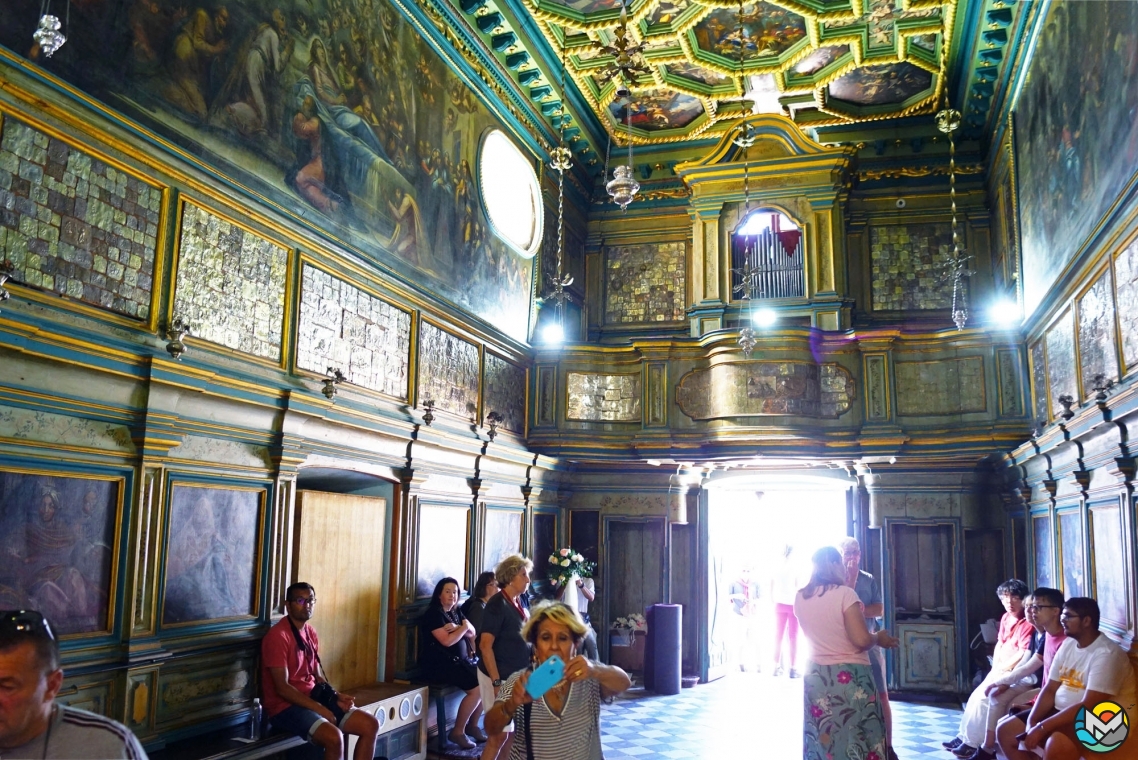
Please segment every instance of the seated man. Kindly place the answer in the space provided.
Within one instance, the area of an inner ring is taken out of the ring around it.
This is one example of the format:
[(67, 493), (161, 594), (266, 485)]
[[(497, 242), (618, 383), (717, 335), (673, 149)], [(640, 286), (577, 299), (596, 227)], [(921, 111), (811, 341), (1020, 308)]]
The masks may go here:
[[(1011, 712), (998, 723), (996, 732), (997, 742), (1006, 757), (1010, 747), (1018, 747), (1016, 736), (1025, 730), (1027, 717), (1039, 691), (1046, 687), (1052, 662), (1066, 635), (1060, 622), (1060, 615), (1064, 602), (1062, 591), (1053, 588), (1039, 587), (1033, 592), (1031, 600), (1026, 607), (1028, 616), (1037, 630), (1037, 646), (1033, 648), (1036, 653), (1030, 661), (1040, 660), (1042, 665), (1039, 676), (1041, 688), (1029, 690), (1020, 696), (1020, 701), (1026, 704), (1013, 704)], [(1040, 650), (1038, 644), (1042, 644), (1042, 654)]]
[(132, 732), (120, 723), (96, 714), (54, 702), (62, 684), (64, 672), (60, 669), (58, 644), (48, 621), (38, 611), (21, 610), (0, 612), (0, 758), (121, 758), (131, 760), (146, 760), (147, 756)]
[(992, 669), (984, 680), (970, 695), (960, 725), (958, 736), (943, 745), (960, 758), (991, 760), (994, 755), (981, 749), (982, 744), (994, 745), (996, 722), (1007, 712), (1007, 708), (1014, 696), (1027, 688), (1009, 689), (996, 696), (997, 703), (994, 709), (989, 709), (988, 688), (1014, 670), (1030, 653), (1033, 628), (1025, 616), (1023, 600), (1028, 593), (1027, 585), (1015, 578), (1000, 584), (997, 593), (1006, 610), (1000, 621), (997, 643), (992, 661)]
[[(1099, 631), (1099, 609), (1096, 601), (1083, 596), (1066, 600), (1061, 620), (1067, 639), (1060, 647), (1051, 665), (1047, 683), (1037, 699), (1027, 719), (1027, 732), (1018, 735), (1019, 745), (1006, 744), (1001, 746), (1008, 760), (1033, 760), (1037, 755), (1049, 760), (1072, 760), (1092, 754), (1075, 734), (1075, 721), (1082, 707), (1088, 712), (1099, 703), (1107, 701), (1118, 703), (1129, 714), (1133, 733), (1133, 720), (1137, 717), (1134, 674), (1126, 652)], [(1110, 752), (1111, 760), (1132, 760), (1138, 756), (1138, 743), (1130, 739)]]
[(319, 642), (315, 630), (308, 622), (312, 615), (316, 599), (313, 587), (307, 583), (300, 582), (289, 586), (286, 593), (286, 616), (270, 629), (262, 641), (262, 679), (266, 715), (275, 729), (301, 736), (323, 748), (325, 760), (340, 760), (344, 753), (344, 733), (358, 736), (353, 760), (371, 760), (374, 755), (379, 725), (374, 715), (355, 709), (353, 697), (340, 694), (334, 707), (327, 707), (311, 697), (315, 685), (326, 682), (320, 675)]

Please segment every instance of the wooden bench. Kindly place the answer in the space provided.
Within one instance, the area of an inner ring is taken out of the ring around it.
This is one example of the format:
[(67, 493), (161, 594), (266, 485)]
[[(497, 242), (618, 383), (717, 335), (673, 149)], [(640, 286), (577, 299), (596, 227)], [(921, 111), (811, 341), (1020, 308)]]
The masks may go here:
[(244, 740), (248, 733), (248, 724), (244, 723), (210, 733), (203, 734), (173, 742), (158, 750), (150, 751), (149, 756), (155, 760), (254, 760), (287, 755), (295, 760), (322, 757), (320, 750), (300, 737), (276, 732), (255, 741)]
[(451, 695), (462, 693), (460, 689), (452, 685), (443, 683), (428, 683), (428, 692), (430, 701), (434, 704), (436, 712), (436, 720), (438, 732), (438, 745), (440, 749), (444, 748), (449, 742), (447, 727), (446, 700)]

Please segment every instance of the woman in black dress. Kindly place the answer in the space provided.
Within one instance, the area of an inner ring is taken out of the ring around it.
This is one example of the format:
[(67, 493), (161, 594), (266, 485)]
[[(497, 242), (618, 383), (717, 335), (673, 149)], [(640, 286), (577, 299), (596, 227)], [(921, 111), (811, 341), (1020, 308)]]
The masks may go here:
[(465, 749), (475, 748), (475, 743), (471, 739), (481, 742), (486, 742), (486, 736), (477, 725), (481, 712), (481, 701), (475, 667), (471, 660), (475, 631), (474, 627), (463, 615), (458, 605), (460, 589), (457, 579), (446, 577), (437, 583), (431, 601), (420, 622), (420, 629), (422, 637), (420, 664), (429, 681), (452, 685), (466, 692), (459, 706), (454, 729), (448, 735), (450, 741)]

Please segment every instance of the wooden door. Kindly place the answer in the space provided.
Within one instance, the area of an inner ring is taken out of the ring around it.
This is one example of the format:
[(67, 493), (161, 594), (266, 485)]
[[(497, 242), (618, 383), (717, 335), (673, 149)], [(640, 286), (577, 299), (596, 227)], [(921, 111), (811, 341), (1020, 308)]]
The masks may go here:
[(386, 500), (381, 498), (301, 490), (298, 494), (298, 553), (296, 565), (297, 579), (314, 585), (318, 601), (312, 621), (319, 635), (321, 660), (329, 680), (338, 691), (375, 683), (378, 677), (380, 617), (382, 606), (382, 590), (385, 573), (383, 558)]

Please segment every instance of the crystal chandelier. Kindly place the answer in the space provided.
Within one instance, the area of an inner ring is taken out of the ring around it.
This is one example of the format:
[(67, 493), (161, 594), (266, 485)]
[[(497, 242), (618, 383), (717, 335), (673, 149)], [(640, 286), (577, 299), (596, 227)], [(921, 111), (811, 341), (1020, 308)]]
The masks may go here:
[(561, 54), (561, 62), (562, 68), (560, 77), (562, 105), (558, 113), (559, 145), (551, 151), (550, 167), (558, 173), (558, 215), (556, 265), (556, 273), (550, 276), (550, 290), (546, 297), (546, 301), (554, 303), (556, 310), (556, 322), (561, 337), (564, 337), (564, 307), (569, 298), (568, 287), (575, 280), (572, 276), (563, 272), (564, 228), (564, 184), (565, 174), (572, 166), (572, 152), (565, 144), (565, 128), (568, 117), (564, 103), (565, 97), (565, 76), (566, 70), (565, 49), (563, 44)]
[[(33, 34), (33, 39), (45, 56), (50, 58), (66, 42), (66, 38), (61, 31), (62, 26), (58, 17), (50, 13), (50, 0), (42, 0), (41, 11), (38, 28)], [(69, 24), (70, 0), (68, 0), (66, 11), (67, 24)]]

